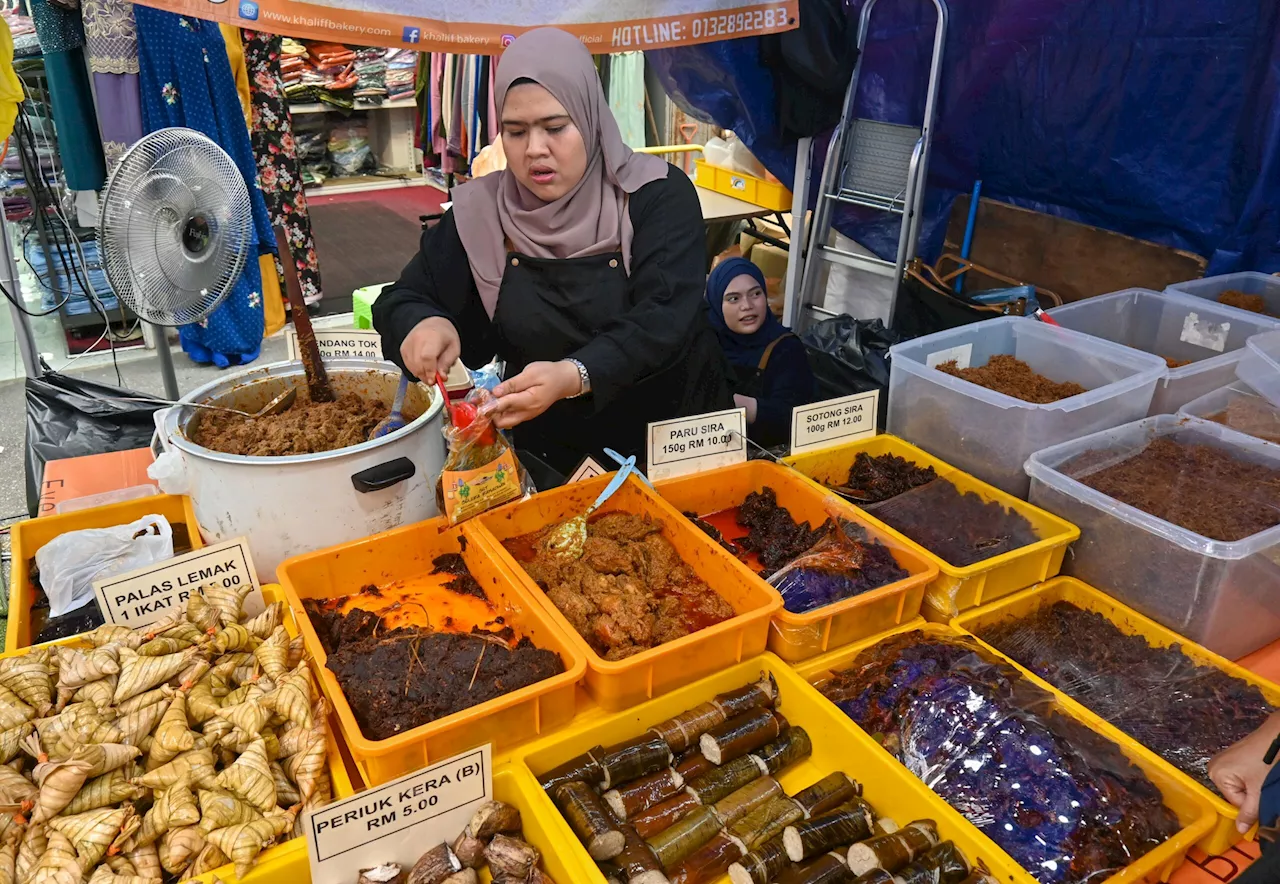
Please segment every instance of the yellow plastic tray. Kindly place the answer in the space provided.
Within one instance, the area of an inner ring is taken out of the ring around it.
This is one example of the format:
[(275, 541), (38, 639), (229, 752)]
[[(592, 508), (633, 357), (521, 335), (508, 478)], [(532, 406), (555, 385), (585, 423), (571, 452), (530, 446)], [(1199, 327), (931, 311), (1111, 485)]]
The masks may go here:
[(65, 533), (92, 528), (104, 528), (127, 524), (148, 515), (162, 515), (172, 524), (186, 525), (192, 548), (199, 549), (204, 546), (190, 499), (185, 496), (158, 495), (20, 522), (11, 527), (11, 569), (9, 599), (9, 611), (4, 650), (10, 652), (29, 646), (31, 642), (31, 607), (36, 593), (30, 581), (29, 562), (40, 548)]
[(648, 516), (661, 523), (663, 536), (674, 546), (681, 559), (734, 609), (737, 616), (620, 661), (607, 661), (596, 653), (501, 544), (503, 540), (531, 533), (586, 511), (610, 479), (611, 474), (557, 488), (486, 513), (463, 524), (464, 536), (479, 544), (536, 598), (587, 659), (586, 688), (596, 702), (609, 712), (625, 709), (765, 651), (771, 618), (783, 603), (777, 592), (744, 574), (738, 561), (684, 518), (681, 513), (635, 478), (630, 478), (602, 507), (600, 512), (624, 511)]
[(955, 567), (868, 513), (867, 518), (899, 541), (922, 553), (939, 567), (940, 574), (926, 589), (921, 613), (932, 622), (947, 622), (959, 612), (976, 607), (1057, 575), (1060, 571), (1066, 548), (1080, 536), (1080, 530), (1071, 523), (987, 484), (893, 435), (878, 435), (859, 442), (785, 459), (788, 463), (817, 483), (844, 484), (857, 453), (865, 451), (870, 456), (893, 454), (924, 467), (932, 466), (939, 476), (949, 481), (962, 492), (973, 492), (986, 501), (994, 501), (1026, 518), (1041, 539), (1035, 543), (965, 567)]
[(585, 676), (586, 662), (577, 644), (545, 611), (541, 602), (476, 545), (468, 543), (462, 554), (470, 570), (510, 626), (541, 648), (559, 653), (565, 672), (382, 741), (365, 738), (335, 676), (326, 666), (326, 654), (303, 606), (303, 599), (324, 599), (356, 593), (364, 586), (409, 578), (431, 571), (434, 557), (459, 550), (460, 528), (450, 528), (444, 519), (434, 519), (286, 560), (277, 569), (287, 600), (297, 619), (309, 652), (317, 664), (322, 688), (337, 713), (346, 745), (368, 786), (379, 785), (432, 762), (490, 742), (496, 752), (568, 723), (575, 712), (575, 685)]
[[(572, 880), (600, 884), (606, 882), (554, 805), (535, 781), (537, 776), (596, 745), (609, 745), (643, 733), (644, 729), (712, 698), (715, 694), (742, 686), (767, 671), (777, 680), (780, 696), (780, 710), (792, 726), (804, 726), (813, 743), (812, 757), (787, 769), (778, 779), (791, 795), (835, 770), (843, 770), (864, 786), (864, 796), (878, 812), (902, 824), (920, 818), (936, 819), (941, 838), (953, 840), (972, 863), (981, 863), (1005, 884), (1031, 884), (1034, 880), (1004, 852), (933, 793), (775, 655), (767, 653), (734, 666), (630, 710), (571, 727), (528, 746), (521, 753), (520, 765), (527, 771), (519, 783), (526, 792), (524, 800), (545, 823), (558, 854), (571, 855), (585, 872)], [(721, 884), (728, 881), (727, 875), (715, 880)]]
[[(1105, 880), (1105, 884), (1126, 884), (1148, 880), (1167, 881), (1175, 869), (1182, 864), (1189, 849), (1202, 841), (1215, 825), (1215, 813), (1197, 792), (1188, 788), (1181, 779), (1172, 776), (1168, 767), (1147, 750), (1111, 728), (1102, 734), (1114, 742), (1127, 758), (1142, 770), (1161, 792), (1167, 807), (1174, 812), (1183, 828), (1174, 836), (1121, 871)], [(965, 634), (949, 625), (918, 621), (878, 637), (850, 645), (804, 663), (795, 668), (807, 682), (814, 682), (831, 672), (846, 667), (863, 651), (890, 637), (917, 630), (931, 637), (953, 637)], [(1058, 711), (1090, 726), (1089, 718), (1079, 713), (1076, 705), (1059, 702), (1054, 703)], [(823, 698), (823, 702), (842, 715), (836, 706)]]
[[(952, 622), (953, 627), (971, 634), (1009, 619), (1020, 619), (1059, 601), (1066, 601), (1103, 616), (1125, 634), (1141, 636), (1156, 648), (1178, 645), (1185, 655), (1200, 664), (1217, 668), (1258, 688), (1270, 704), (1280, 707), (1280, 686), (1186, 639), (1115, 600), (1093, 587), (1072, 578), (1057, 578), (962, 615)], [(1218, 794), (1164, 760), (1154, 752), (1150, 753), (1155, 762), (1165, 767), (1172, 778), (1179, 781), (1214, 809), (1218, 816), (1215, 827), (1198, 846), (1210, 855), (1220, 854), (1242, 839), (1235, 825), (1238, 810)], [(1074, 710), (1095, 729), (1117, 742), (1129, 742), (1133, 739), (1054, 686), (1001, 653), (998, 648), (982, 643), (1013, 664), (1031, 680), (1055, 693), (1063, 705)]]
[[(297, 837), (262, 852), (251, 871), (242, 879), (236, 878), (233, 864), (229, 864), (193, 879), (208, 884), (220, 879), (228, 884), (239, 881), (243, 884), (272, 884), (276, 882), (309, 880), (309, 861), (304, 837)], [(356, 791), (344, 765), (331, 720), (327, 759), (334, 801), (349, 797)], [(264, 584), (261, 588), (266, 604), (284, 600), (284, 593), (277, 584)], [(291, 637), (297, 635), (297, 627), (286, 606), (285, 627)], [(52, 642), (47, 645), (72, 645), (80, 643), (80, 639), (74, 636)], [(0, 658), (24, 655), (33, 649), (27, 647), (0, 654)], [(44, 518), (39, 521), (47, 521), (61, 516)], [(313, 660), (313, 676), (318, 674)], [(147, 499), (153, 502), (162, 498), (152, 497)], [(80, 512), (66, 515), (82, 515)], [(111, 506), (126, 506), (124, 503)]]
[(696, 185), (772, 210), (785, 212), (791, 210), (793, 201), (791, 192), (783, 185), (753, 176), (747, 175), (714, 165), (699, 158), (696, 162), (695, 179)]
[[(733, 466), (656, 483), (657, 492), (678, 510), (703, 516), (739, 506), (748, 495), (767, 486), (775, 490), (779, 504), (789, 510), (795, 521), (807, 521), (816, 528), (829, 517), (823, 503), (832, 499), (842, 516), (865, 527), (870, 538), (889, 546), (898, 564), (908, 572), (909, 577), (857, 596), (803, 613), (792, 613), (781, 607), (773, 616), (767, 649), (789, 662), (803, 660), (833, 648), (895, 627), (919, 615), (925, 586), (936, 579), (939, 568), (916, 547), (909, 547), (887, 533), (855, 507), (817, 488), (793, 471), (761, 459)], [(746, 578), (769, 588), (769, 584), (741, 562), (734, 560)]]

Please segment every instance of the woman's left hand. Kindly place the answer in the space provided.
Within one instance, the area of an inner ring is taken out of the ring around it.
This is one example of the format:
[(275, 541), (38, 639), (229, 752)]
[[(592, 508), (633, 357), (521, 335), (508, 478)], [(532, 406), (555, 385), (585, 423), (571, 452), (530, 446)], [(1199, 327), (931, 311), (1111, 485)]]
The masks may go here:
[(569, 362), (532, 362), (521, 373), (499, 385), (494, 391), (497, 398), (490, 414), (498, 428), (507, 429), (539, 416), (557, 401), (576, 395), (581, 389), (581, 378), (575, 365)]

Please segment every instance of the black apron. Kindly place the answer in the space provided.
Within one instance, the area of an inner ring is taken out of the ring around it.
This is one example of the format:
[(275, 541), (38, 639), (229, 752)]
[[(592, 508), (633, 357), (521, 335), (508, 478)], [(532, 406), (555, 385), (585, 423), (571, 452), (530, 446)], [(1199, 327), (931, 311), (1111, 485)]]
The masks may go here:
[[(642, 463), (646, 455), (645, 437), (648, 422), (730, 408), (732, 403), (719, 344), (706, 318), (700, 312), (673, 361), (619, 394), (611, 404), (599, 410), (591, 396), (559, 401), (538, 417), (518, 426), (513, 433), (517, 447), (531, 452), (567, 476), (586, 455), (610, 469), (614, 465), (602, 452), (608, 446), (625, 456), (635, 454)], [(636, 302), (619, 253), (564, 259), (544, 259), (508, 252), (493, 323), (497, 338), (497, 353), (507, 362), (506, 377), (513, 377), (531, 362), (563, 360), (604, 331)]]

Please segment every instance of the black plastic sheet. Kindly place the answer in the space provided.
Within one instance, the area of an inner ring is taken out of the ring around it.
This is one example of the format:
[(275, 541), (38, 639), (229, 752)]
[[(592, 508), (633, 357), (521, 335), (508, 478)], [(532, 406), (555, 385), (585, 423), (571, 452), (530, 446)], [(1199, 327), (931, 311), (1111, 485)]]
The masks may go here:
[(883, 428), (887, 412), (889, 373), (888, 349), (902, 338), (885, 327), (880, 319), (858, 320), (846, 315), (825, 319), (811, 326), (801, 337), (807, 351), (810, 365), (818, 385), (819, 400), (865, 392), (877, 389), (881, 391), (877, 423)]
[(26, 380), (26, 492), (28, 509), (33, 518), (37, 515), (45, 464), (53, 460), (119, 451), (148, 446), (154, 433), (154, 412), (168, 404), (164, 401), (144, 402), (127, 402), (115, 397), (144, 397), (139, 393), (50, 371), (39, 378)]

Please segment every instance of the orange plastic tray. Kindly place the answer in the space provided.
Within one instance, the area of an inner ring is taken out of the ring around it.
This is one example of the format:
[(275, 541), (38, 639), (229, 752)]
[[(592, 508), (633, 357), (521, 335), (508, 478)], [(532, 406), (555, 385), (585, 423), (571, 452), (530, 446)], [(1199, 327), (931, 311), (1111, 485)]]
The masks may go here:
[[(805, 613), (792, 613), (781, 607), (773, 616), (767, 649), (790, 663), (821, 654), (829, 649), (894, 628), (919, 615), (925, 587), (938, 576), (938, 566), (917, 551), (888, 534), (855, 507), (820, 489), (792, 470), (760, 459), (725, 468), (656, 483), (656, 491), (676, 509), (704, 516), (739, 506), (750, 493), (773, 488), (779, 504), (788, 509), (797, 522), (808, 521), (811, 526), (821, 525), (829, 516), (824, 504), (831, 502), (842, 517), (865, 527), (869, 538), (888, 546), (898, 564), (908, 572), (909, 577), (873, 590)], [(770, 585), (742, 562), (736, 561), (746, 578), (770, 589)]]
[[(1075, 709), (1093, 728), (1119, 742), (1132, 741), (1129, 736), (1057, 687), (1014, 661), (994, 646), (982, 641), (975, 633), (1008, 620), (1024, 618), (1059, 601), (1065, 601), (1104, 617), (1125, 634), (1140, 636), (1153, 647), (1177, 646), (1182, 653), (1199, 665), (1213, 667), (1256, 687), (1271, 706), (1280, 706), (1280, 686), (1184, 638), (1117, 601), (1099, 590), (1073, 578), (1061, 577), (1006, 597), (992, 604), (965, 613), (951, 622), (955, 629), (975, 635), (975, 639), (1011, 663), (1030, 680), (1052, 691), (1063, 705)], [(1170, 776), (1182, 782), (1218, 812), (1218, 821), (1214, 829), (1199, 845), (1206, 853), (1219, 855), (1241, 839), (1236, 827), (1237, 809), (1216, 792), (1151, 752), (1159, 764), (1167, 768)]]
[(566, 670), (561, 674), (384, 740), (368, 740), (362, 733), (334, 674), (325, 667), (327, 657), (303, 606), (303, 599), (321, 599), (354, 594), (367, 585), (410, 579), (432, 571), (432, 560), (443, 553), (460, 551), (460, 528), (449, 528), (445, 519), (436, 519), (383, 532), (364, 539), (291, 558), (276, 569), (307, 646), (320, 671), (322, 689), (336, 710), (345, 744), (368, 786), (379, 785), (439, 759), (491, 742), (495, 753), (569, 722), (575, 714), (575, 686), (587, 671), (584, 656), (561, 625), (547, 615), (542, 605), (477, 545), (469, 542), (461, 552), (470, 571), (504, 619), (521, 636), (527, 636), (537, 647), (558, 652)]
[[(1134, 884), (1146, 880), (1167, 881), (1174, 870), (1184, 861), (1188, 850), (1208, 836), (1215, 826), (1215, 814), (1209, 803), (1180, 779), (1171, 776), (1168, 767), (1148, 750), (1122, 735), (1118, 737), (1092, 726), (1089, 717), (1079, 714), (1076, 704), (1063, 703), (1055, 692), (1049, 692), (1053, 709), (1100, 733), (1112, 741), (1133, 764), (1141, 769), (1162, 794), (1165, 804), (1177, 817), (1182, 828), (1175, 835), (1099, 884)], [(917, 621), (883, 635), (847, 646), (806, 662), (796, 668), (799, 674), (810, 683), (818, 682), (834, 670), (845, 668), (864, 651), (893, 636), (918, 630), (927, 637), (954, 637), (966, 634), (949, 625)]]
[(981, 481), (895, 436), (882, 434), (845, 445), (788, 458), (786, 462), (821, 486), (825, 482), (844, 483), (858, 453), (865, 451), (870, 456), (893, 454), (921, 466), (934, 468), (938, 476), (950, 482), (962, 493), (969, 492), (1021, 515), (1030, 522), (1039, 538), (1037, 542), (967, 566), (952, 565), (867, 512), (866, 517), (888, 534), (938, 565), (940, 573), (926, 589), (921, 611), (928, 620), (946, 623), (959, 612), (978, 606), (1057, 575), (1061, 567), (1067, 547), (1079, 537), (1080, 530), (1071, 523)]
[(771, 617), (782, 605), (778, 593), (745, 575), (739, 563), (639, 480), (631, 477), (602, 507), (600, 512), (624, 511), (649, 516), (662, 524), (664, 535), (687, 565), (735, 609), (735, 617), (620, 661), (608, 661), (595, 653), (521, 566), (503, 547), (501, 541), (534, 532), (584, 512), (592, 504), (609, 480), (611, 474), (557, 488), (486, 513), (464, 524), (464, 534), (477, 542), (542, 605), (587, 660), (586, 688), (599, 705), (609, 711), (621, 710), (684, 685), (765, 651)]
[(172, 525), (181, 524), (185, 526), (193, 549), (201, 549), (204, 545), (190, 499), (185, 496), (158, 495), (62, 514), (50, 515), (14, 524), (11, 529), (11, 566), (8, 619), (4, 651), (10, 652), (30, 645), (33, 637), (31, 627), (31, 606), (35, 598), (35, 590), (31, 583), (29, 563), (39, 549), (63, 534), (73, 531), (124, 525), (151, 514), (164, 516)]

